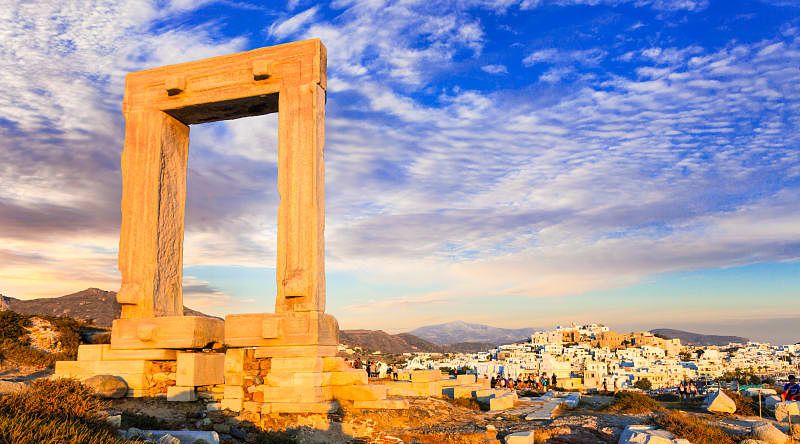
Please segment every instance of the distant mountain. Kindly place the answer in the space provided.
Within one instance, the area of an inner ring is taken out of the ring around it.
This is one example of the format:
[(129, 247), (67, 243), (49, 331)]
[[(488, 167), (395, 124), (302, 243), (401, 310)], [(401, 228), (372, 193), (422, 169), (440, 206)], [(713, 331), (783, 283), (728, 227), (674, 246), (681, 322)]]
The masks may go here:
[(660, 335), (672, 339), (680, 339), (682, 344), (687, 345), (699, 345), (703, 346), (714, 345), (726, 345), (730, 343), (745, 343), (749, 341), (748, 338), (736, 336), (708, 335), (679, 330), (662, 328), (650, 330), (651, 333)]
[[(0, 309), (6, 308), (22, 314), (35, 315), (67, 316), (87, 322), (92, 322), (95, 326), (110, 327), (112, 320), (118, 318), (121, 312), (121, 306), (116, 300), (116, 293), (95, 288), (89, 288), (66, 296), (23, 300), (5, 296), (0, 296)], [(209, 316), (200, 312), (184, 307), (184, 315)]]
[(441, 347), (410, 334), (404, 333), (395, 335), (389, 334), (381, 330), (339, 330), (339, 342), (347, 345), (351, 347), (359, 347), (366, 351), (372, 352), (379, 351), (385, 354), (396, 354), (416, 352), (441, 352)]
[(445, 347), (448, 352), (459, 353), (472, 353), (487, 352), (492, 349), (496, 347), (498, 344), (486, 342), (461, 342), (459, 343), (450, 344)]
[(426, 326), (415, 329), (408, 333), (439, 345), (456, 344), (466, 342), (474, 342), (487, 343), (493, 345), (522, 341), (530, 338), (530, 335), (538, 329), (532, 328), (511, 329), (494, 327), (488, 325), (468, 323), (461, 321), (456, 321), (448, 323)]

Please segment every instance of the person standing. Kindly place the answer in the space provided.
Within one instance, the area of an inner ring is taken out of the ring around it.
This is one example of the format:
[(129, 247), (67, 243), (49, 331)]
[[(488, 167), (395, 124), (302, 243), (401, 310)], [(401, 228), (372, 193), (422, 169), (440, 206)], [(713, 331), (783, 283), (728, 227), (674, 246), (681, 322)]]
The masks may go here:
[(557, 385), (557, 376), (554, 372), (551, 377), (552, 387), (555, 389)]

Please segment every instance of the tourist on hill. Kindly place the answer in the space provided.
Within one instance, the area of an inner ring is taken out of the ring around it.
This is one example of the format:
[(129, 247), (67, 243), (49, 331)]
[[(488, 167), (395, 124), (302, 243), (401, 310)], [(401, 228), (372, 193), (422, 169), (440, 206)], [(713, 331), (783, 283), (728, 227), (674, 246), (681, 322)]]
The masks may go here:
[(496, 380), (495, 376), (492, 376), (490, 380), (490, 388), (495, 388), (497, 384), (497, 378)]
[(783, 390), (781, 394), (781, 399), (784, 401), (800, 401), (800, 384), (798, 384), (795, 375), (789, 375), (788, 379), (788, 383), (784, 385)]
[(606, 379), (603, 379), (603, 390), (604, 392), (608, 392), (607, 382)]
[(541, 377), (540, 381), (542, 388), (543, 391), (547, 391), (548, 386), (550, 381), (548, 377), (546, 372), (544, 372)]
[(554, 373), (553, 372), (551, 379), (552, 386), (554, 389), (557, 385), (557, 375)]

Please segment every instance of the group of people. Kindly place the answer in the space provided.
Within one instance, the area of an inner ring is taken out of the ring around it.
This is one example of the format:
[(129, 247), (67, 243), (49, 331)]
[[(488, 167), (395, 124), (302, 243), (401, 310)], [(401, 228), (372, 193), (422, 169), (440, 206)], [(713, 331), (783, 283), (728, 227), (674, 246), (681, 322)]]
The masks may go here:
[(685, 381), (687, 380), (681, 382), (678, 386), (678, 394), (681, 399), (688, 399), (693, 398), (698, 396), (698, 387), (694, 381)]
[(386, 378), (397, 379), (397, 372), (396, 368), (384, 362), (374, 362), (370, 360), (365, 362), (360, 358), (356, 358), (351, 361), (347, 359), (347, 363), (349, 367), (357, 369), (365, 369), (369, 378)]
[(556, 387), (558, 380), (555, 373), (549, 378), (546, 372), (540, 375), (536, 374), (526, 374), (523, 376), (515, 378), (506, 378), (499, 375), (490, 379), (490, 384), (491, 388), (506, 388), (520, 390), (548, 391), (548, 387)]

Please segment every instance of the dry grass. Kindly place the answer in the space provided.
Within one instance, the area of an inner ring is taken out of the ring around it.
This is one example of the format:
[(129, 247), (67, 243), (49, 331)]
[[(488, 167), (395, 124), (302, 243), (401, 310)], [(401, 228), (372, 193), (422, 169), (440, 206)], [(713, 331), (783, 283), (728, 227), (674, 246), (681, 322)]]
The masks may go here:
[(107, 408), (107, 403), (96, 398), (90, 389), (75, 380), (66, 379), (39, 380), (23, 391), (0, 398), (0, 443), (29, 444), (81, 443), (90, 444), (117, 444), (125, 442), (116, 438), (113, 429), (104, 423), (101, 411)]
[(701, 418), (692, 416), (682, 412), (674, 411), (659, 416), (654, 420), (658, 426), (672, 433), (678, 437), (686, 439), (690, 441), (694, 444), (735, 444), (737, 441), (720, 427), (709, 422)]
[(606, 412), (621, 414), (632, 414), (639, 415), (663, 411), (666, 409), (654, 399), (643, 393), (627, 391), (622, 391), (615, 394), (613, 402), (605, 408)]

